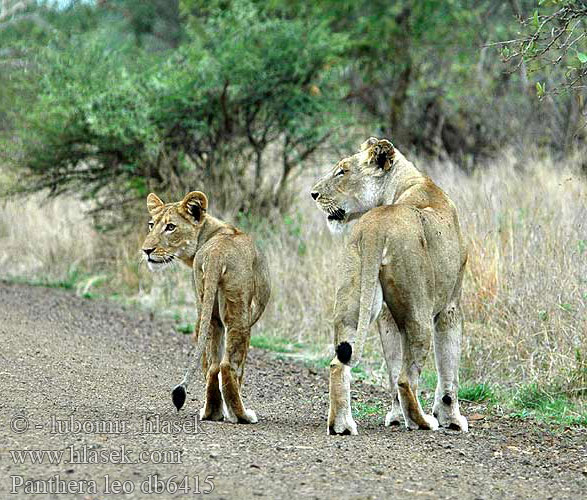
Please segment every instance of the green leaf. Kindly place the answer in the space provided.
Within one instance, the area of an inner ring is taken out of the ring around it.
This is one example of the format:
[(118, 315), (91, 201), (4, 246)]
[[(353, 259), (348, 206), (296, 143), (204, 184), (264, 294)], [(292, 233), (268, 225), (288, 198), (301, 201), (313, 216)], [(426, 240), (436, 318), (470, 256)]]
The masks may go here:
[(544, 95), (545, 91), (545, 84), (541, 84), (540, 82), (536, 82), (536, 89), (538, 97), (542, 97)]
[(539, 26), (539, 19), (538, 10), (535, 10), (533, 16), (533, 23), (536, 28), (540, 27)]
[(582, 52), (577, 52), (577, 57), (582, 64), (583, 64), (587, 63), (587, 54), (586, 54)]

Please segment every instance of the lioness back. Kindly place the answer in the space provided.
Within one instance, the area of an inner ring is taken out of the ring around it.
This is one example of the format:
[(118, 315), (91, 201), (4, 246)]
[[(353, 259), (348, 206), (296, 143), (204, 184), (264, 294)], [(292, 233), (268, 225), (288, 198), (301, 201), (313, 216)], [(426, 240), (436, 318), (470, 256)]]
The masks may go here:
[[(351, 232), (350, 242), (377, 239), (384, 239), (382, 270), (382, 280), (391, 271), (396, 274), (402, 270), (421, 269), (425, 268), (433, 278), (427, 287), (434, 304), (434, 314), (438, 313), (454, 296), (460, 272), (466, 261), (459, 226), (455, 224), (452, 215), (441, 214), (432, 208), (420, 209), (409, 205), (399, 204), (377, 207), (371, 210), (361, 217)], [(406, 300), (401, 300), (407, 295), (406, 290), (402, 290), (402, 285), (410, 287), (410, 280), (395, 279), (391, 288), (396, 293), (386, 296), (395, 307), (396, 315), (402, 316)]]

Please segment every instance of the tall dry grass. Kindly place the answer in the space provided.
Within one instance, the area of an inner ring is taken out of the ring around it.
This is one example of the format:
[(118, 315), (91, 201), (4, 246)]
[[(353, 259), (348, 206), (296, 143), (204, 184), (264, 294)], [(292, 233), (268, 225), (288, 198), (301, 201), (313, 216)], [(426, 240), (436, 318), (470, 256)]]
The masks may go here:
[(96, 263), (94, 258), (95, 250), (98, 246), (97, 236), (90, 223), (84, 215), (83, 209), (79, 202), (62, 198), (48, 202), (41, 195), (23, 199), (0, 200), (0, 279), (20, 279), (43, 283), (67, 282), (84, 270), (94, 267)]
[[(566, 166), (547, 159), (520, 162), (508, 156), (468, 176), (449, 163), (419, 164), (457, 203), (470, 253), (462, 300), (466, 319), (462, 365), (463, 377), (469, 380), (511, 384), (536, 382), (576, 394), (587, 389), (587, 182), (570, 163)], [(138, 251), (144, 232), (146, 219), (137, 223), (137, 232), (123, 239), (96, 234), (80, 214), (77, 203), (60, 200), (42, 206), (34, 201), (11, 201), (0, 206), (0, 258), (2, 277), (24, 276), (30, 279), (47, 278), (59, 280), (70, 276), (72, 268), (85, 270), (80, 289), (91, 292), (98, 286), (95, 277), (108, 272), (107, 291), (122, 293), (127, 300), (174, 317), (181, 322), (195, 321), (190, 271), (179, 267), (168, 273), (151, 275), (140, 262)], [(273, 284), (272, 300), (254, 332), (302, 343), (317, 355), (327, 355), (331, 347), (333, 298), (344, 241), (329, 234), (323, 216), (315, 207), (309, 195), (310, 185), (324, 167), (308, 170), (298, 181), (298, 197), (293, 213), (267, 222), (250, 215), (232, 221), (254, 234), (270, 260)], [(369, 332), (366, 357), (381, 363), (376, 331)], [(209, 210), (214, 214), (214, 199)], [(95, 255), (107, 256), (96, 261)]]

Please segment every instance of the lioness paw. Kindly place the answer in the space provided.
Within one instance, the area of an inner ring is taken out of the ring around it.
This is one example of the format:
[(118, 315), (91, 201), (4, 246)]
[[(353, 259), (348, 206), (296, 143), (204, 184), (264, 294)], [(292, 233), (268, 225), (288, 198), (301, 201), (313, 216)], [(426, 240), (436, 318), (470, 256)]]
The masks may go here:
[(387, 413), (385, 419), (385, 426), (387, 427), (391, 426), (400, 425), (403, 419), (403, 414), (402, 416), (401, 408), (392, 408), (392, 410)]
[[(435, 431), (439, 429), (439, 423), (437, 419), (432, 415), (428, 415), (426, 413), (424, 416), (424, 420), (425, 420), (429, 430)], [(420, 428), (426, 429), (427, 428), (421, 426)]]
[(465, 417), (461, 415), (457, 404), (453, 399), (445, 397), (443, 398), (437, 398), (434, 405), (433, 412), (434, 416), (437, 418), (440, 425), (451, 430), (464, 432), (468, 432), (468, 423)]
[(432, 415), (422, 414), (423, 422), (418, 423), (408, 417), (404, 417), (405, 419), (406, 427), (410, 430), (430, 430), (435, 431), (439, 429), (439, 425), (438, 420)]
[(453, 430), (463, 432), (468, 432), (468, 423), (465, 417), (460, 414), (455, 415), (438, 415), (438, 420), (441, 426)]
[(334, 422), (329, 422), (327, 429), (327, 435), (358, 435), (357, 426), (353, 418), (349, 416), (344, 418), (335, 419)]

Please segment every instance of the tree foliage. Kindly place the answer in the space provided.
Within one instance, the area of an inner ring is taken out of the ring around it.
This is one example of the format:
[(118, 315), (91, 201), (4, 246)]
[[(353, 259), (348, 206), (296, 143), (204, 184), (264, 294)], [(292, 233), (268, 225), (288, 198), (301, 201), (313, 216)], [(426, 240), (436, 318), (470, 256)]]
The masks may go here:
[[(184, 43), (175, 50), (145, 50), (135, 37), (113, 41), (110, 30), (101, 28), (80, 34), (56, 37), (45, 47), (40, 48), (34, 59), (35, 65), (43, 69), (39, 82), (34, 83), (38, 96), (32, 108), (22, 115), (19, 167), (29, 175), (24, 187), (31, 190), (50, 189), (51, 193), (74, 192), (94, 199), (100, 208), (131, 201), (143, 196), (148, 189), (186, 190), (201, 182), (218, 195), (220, 204), (240, 204), (243, 211), (253, 204), (268, 208), (278, 204), (291, 171), (312, 154), (328, 135), (335, 117), (339, 89), (333, 85), (337, 72), (330, 68), (344, 44), (344, 37), (332, 34), (322, 23), (264, 17), (252, 3), (241, 1), (228, 10), (215, 9), (194, 28), (186, 27)], [(267, 169), (275, 178), (274, 189), (260, 189)], [(273, 144), (281, 156), (277, 165), (265, 156)], [(255, 164), (253, 174), (247, 175), (251, 161)], [(227, 183), (235, 189), (231, 192), (226, 189)]]
[[(0, 140), (3, 162), (10, 164), (21, 177), (16, 187), (26, 191), (48, 190), (52, 194), (70, 192), (93, 200), (97, 210), (135, 201), (151, 189), (176, 194), (197, 187), (206, 190), (217, 207), (237, 210), (287, 208), (289, 182), (320, 148), (351, 138), (354, 132), (389, 136), (400, 148), (455, 161), (468, 168), (507, 146), (526, 152), (529, 146), (549, 148), (564, 154), (584, 144), (584, 80), (587, 63), (585, 44), (585, 2), (574, 0), (510, 0), (506, 2), (458, 0), (372, 0), (307, 2), (298, 0), (112, 0), (58, 2), (2, 0), (0, 16)], [(502, 59), (509, 61), (511, 71), (507, 71)]]
[(525, 80), (534, 79), (535, 93), (540, 100), (547, 101), (560, 125), (553, 128), (553, 142), (565, 152), (585, 143), (585, 116), (587, 111), (585, 95), (587, 70), (587, 3), (583, 0), (539, 0), (532, 10), (528, 9), (525, 13), (519, 8), (517, 12), (521, 29), (514, 38), (499, 42), (503, 60), (510, 64), (511, 71), (519, 71)]

